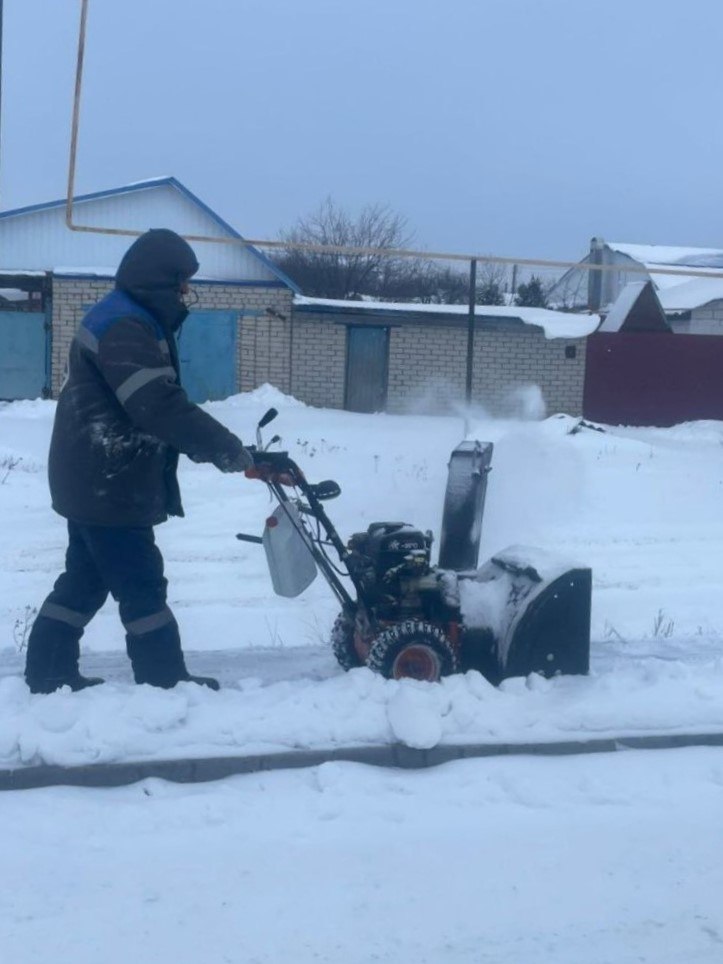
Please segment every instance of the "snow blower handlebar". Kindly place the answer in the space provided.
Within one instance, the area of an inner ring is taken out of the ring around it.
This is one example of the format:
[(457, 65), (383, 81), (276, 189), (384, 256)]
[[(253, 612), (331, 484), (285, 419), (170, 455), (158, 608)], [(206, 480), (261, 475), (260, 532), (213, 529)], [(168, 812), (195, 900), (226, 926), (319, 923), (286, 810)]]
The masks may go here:
[(298, 466), (291, 460), (286, 452), (269, 452), (252, 447), (248, 449), (254, 458), (254, 465), (245, 471), (245, 476), (250, 479), (256, 479), (274, 485), (293, 487), (300, 485), (304, 477)]

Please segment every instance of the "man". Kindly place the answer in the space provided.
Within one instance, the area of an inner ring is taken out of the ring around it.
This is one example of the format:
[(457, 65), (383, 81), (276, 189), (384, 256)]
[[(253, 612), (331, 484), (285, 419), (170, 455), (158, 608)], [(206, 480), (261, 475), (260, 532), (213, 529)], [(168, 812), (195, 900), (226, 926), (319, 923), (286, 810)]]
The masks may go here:
[(28, 641), (25, 677), (32, 693), (49, 693), (65, 685), (75, 691), (104, 681), (79, 674), (79, 642), (85, 627), (111, 593), (117, 601), (135, 681), (169, 689), (183, 680), (220, 688), (216, 680), (187, 673), (177, 624), (167, 604), (162, 555), (155, 544), (153, 527), (173, 515), (184, 515), (176, 476), (179, 451), (199, 462), (211, 462), (223, 472), (243, 472), (253, 460), (239, 439), (189, 400), (180, 385), (178, 355), (174, 334), (188, 314), (183, 298), (199, 266), (191, 246), (169, 229), (148, 230), (128, 249), (118, 269), (115, 289), (87, 313), (71, 345), (68, 376), (58, 400), (49, 456), (49, 478), (53, 509), (68, 520), (67, 566), (39, 611)]

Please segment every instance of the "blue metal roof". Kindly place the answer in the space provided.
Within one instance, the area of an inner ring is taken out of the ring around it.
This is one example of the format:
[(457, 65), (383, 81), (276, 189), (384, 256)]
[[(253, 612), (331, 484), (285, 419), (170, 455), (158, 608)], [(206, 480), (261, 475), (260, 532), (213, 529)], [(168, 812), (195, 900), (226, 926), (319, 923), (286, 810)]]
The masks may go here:
[[(171, 186), (201, 209), (224, 231), (236, 238), (243, 240), (243, 236), (173, 176), (165, 176), (136, 182), (111, 189), (75, 196), (74, 203), (96, 200), (140, 191), (161, 186)], [(0, 212), (0, 221), (8, 218), (65, 206), (68, 199), (63, 199), (40, 203)], [(253, 245), (247, 245), (246, 249), (260, 261), (283, 283), (296, 293), (301, 294), (299, 287), (266, 256)]]

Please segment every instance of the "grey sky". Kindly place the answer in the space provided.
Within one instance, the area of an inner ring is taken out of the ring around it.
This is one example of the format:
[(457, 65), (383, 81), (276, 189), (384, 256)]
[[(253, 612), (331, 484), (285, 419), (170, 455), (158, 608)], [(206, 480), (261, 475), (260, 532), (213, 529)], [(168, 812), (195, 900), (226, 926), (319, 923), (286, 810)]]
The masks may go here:
[[(163, 174), (174, 174), (248, 237), (273, 236), (328, 195), (353, 212), (366, 202), (386, 202), (407, 217), (421, 247), (549, 258), (581, 256), (594, 233), (615, 240), (723, 247), (723, 123), (723, 4), (718, 0), (329, 0), (91, 0), (77, 190), (91, 191)], [(0, 191), (2, 208), (62, 197), (65, 189), (79, 3), (74, 0), (5, 0), (2, 145)]]

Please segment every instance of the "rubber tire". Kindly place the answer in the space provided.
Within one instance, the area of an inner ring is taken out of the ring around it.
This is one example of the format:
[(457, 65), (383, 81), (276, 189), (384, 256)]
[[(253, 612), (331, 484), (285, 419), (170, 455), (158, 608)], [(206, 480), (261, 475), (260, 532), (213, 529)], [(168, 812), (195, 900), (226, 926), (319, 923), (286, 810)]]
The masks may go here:
[(457, 655), (445, 633), (439, 628), (429, 623), (415, 620), (409, 620), (382, 632), (372, 643), (367, 661), (367, 666), (389, 679), (397, 678), (394, 674), (394, 665), (403, 650), (413, 645), (427, 647), (434, 651), (439, 664), (439, 673), (433, 681), (437, 681), (442, 677), (458, 672), (458, 664)]
[(333, 654), (341, 668), (346, 671), (360, 667), (364, 664), (357, 654), (354, 644), (355, 620), (354, 613), (347, 610), (342, 610), (337, 617), (333, 625), (331, 633), (331, 642)]

